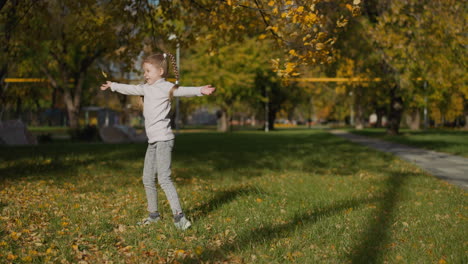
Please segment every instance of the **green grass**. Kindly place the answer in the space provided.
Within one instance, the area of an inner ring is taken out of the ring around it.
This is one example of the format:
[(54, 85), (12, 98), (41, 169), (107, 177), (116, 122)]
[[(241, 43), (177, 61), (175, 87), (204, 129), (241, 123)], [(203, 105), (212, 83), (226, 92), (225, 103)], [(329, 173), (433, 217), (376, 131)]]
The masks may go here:
[(468, 131), (443, 129), (436, 129), (424, 131), (413, 131), (406, 129), (401, 130), (401, 135), (395, 136), (390, 136), (385, 134), (385, 129), (365, 129), (363, 130), (350, 130), (354, 133), (366, 136), (377, 137), (386, 140), (409, 145), (453, 154), (468, 157)]
[(173, 174), (185, 212), (193, 221), (193, 228), (183, 233), (174, 228), (166, 198), (160, 190), (160, 210), (164, 219), (159, 224), (142, 228), (134, 224), (146, 215), (146, 204), (141, 177), (146, 144), (89, 144), (69, 143), (41, 145), (34, 147), (1, 147), (0, 152), (0, 229), (0, 262), (33, 262), (76, 263), (82, 260), (92, 263), (158, 263), (242, 262), (249, 263), (431, 263), (467, 263), (467, 196), (465, 191), (426, 174), (417, 168), (390, 155), (369, 150), (319, 130), (286, 130), (265, 134), (261, 132), (211, 133), (185, 133), (177, 137), (173, 158)]

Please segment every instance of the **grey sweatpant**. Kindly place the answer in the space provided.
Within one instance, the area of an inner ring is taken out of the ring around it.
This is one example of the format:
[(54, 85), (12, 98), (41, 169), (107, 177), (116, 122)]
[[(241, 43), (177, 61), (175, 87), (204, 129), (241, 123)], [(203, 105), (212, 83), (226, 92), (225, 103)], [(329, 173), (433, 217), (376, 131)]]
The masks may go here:
[(157, 179), (159, 184), (164, 191), (169, 202), (172, 211), (174, 215), (181, 213), (182, 211), (177, 192), (171, 178), (171, 154), (175, 140), (171, 140), (167, 141), (160, 141), (148, 144), (148, 146), (145, 158), (143, 174), (143, 181), (148, 203), (148, 212), (158, 212), (157, 200), (156, 175), (157, 173)]

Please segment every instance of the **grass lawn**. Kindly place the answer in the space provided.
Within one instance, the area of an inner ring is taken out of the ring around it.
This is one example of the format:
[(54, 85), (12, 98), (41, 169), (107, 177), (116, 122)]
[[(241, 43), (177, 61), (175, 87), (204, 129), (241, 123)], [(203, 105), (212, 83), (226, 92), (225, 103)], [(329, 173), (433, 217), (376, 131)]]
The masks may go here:
[(468, 131), (459, 130), (437, 129), (425, 131), (413, 131), (406, 129), (401, 130), (402, 135), (394, 136), (389, 136), (385, 134), (385, 129), (365, 129), (363, 130), (349, 130), (353, 133), (366, 136), (377, 137), (386, 140), (409, 145), (453, 154), (468, 157)]
[(468, 238), (467, 218), (468, 198), (465, 191), (426, 174), (417, 168), (390, 155), (358, 146), (320, 130), (296, 130), (267, 133), (251, 131), (226, 134), (214, 133), (185, 133), (177, 137), (173, 158), (173, 174), (185, 212), (193, 221), (193, 227), (185, 232), (176, 231), (164, 193), (160, 192), (160, 210), (164, 219), (159, 224), (139, 228), (134, 224), (146, 216), (146, 203), (141, 177), (146, 144), (52, 143), (31, 147), (0, 147), (0, 262), (95, 263), (198, 263), (202, 262), (261, 263), (468, 263)]

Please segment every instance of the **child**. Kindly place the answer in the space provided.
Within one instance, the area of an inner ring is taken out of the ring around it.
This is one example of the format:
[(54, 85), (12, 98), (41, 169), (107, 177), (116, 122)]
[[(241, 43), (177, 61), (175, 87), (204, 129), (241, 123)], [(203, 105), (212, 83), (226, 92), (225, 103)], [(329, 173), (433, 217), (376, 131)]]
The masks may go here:
[(147, 198), (148, 204), (149, 217), (138, 224), (146, 225), (160, 221), (157, 205), (157, 192), (155, 184), (157, 174), (158, 182), (168, 198), (174, 217), (175, 226), (179, 229), (184, 230), (190, 227), (191, 223), (187, 220), (182, 211), (177, 192), (171, 178), (171, 154), (174, 143), (174, 135), (171, 130), (169, 114), (171, 107), (171, 99), (175, 96), (196, 96), (209, 95), (214, 92), (215, 88), (210, 85), (199, 87), (179, 87), (178, 80), (175, 85), (165, 80), (165, 78), (168, 74), (168, 57), (171, 61), (173, 66), (173, 71), (177, 80), (179, 79), (179, 75), (173, 54), (166, 53), (162, 54), (155, 54), (144, 59), (142, 64), (144, 72), (145, 84), (139, 85), (128, 85), (108, 81), (100, 87), (102, 91), (109, 88), (113, 91), (128, 95), (137, 95), (144, 96), (143, 114), (145, 119), (145, 127), (148, 138), (148, 146), (145, 157), (143, 175), (143, 182)]

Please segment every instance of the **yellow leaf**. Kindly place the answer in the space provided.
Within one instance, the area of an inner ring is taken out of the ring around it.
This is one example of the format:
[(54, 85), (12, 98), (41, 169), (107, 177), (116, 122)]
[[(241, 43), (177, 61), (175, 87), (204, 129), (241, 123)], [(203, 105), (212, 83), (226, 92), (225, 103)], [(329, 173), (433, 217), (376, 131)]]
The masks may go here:
[(227, 5), (231, 6), (232, 4), (232, 0), (227, 0)]
[(350, 4), (346, 4), (346, 8), (350, 11), (354, 10), (353, 9), (353, 8)]
[(101, 73), (106, 79), (108, 76), (105, 72), (101, 70)]
[(31, 262), (32, 261), (32, 257), (30, 256), (26, 256), (22, 258), (22, 261), (27, 262)]
[(325, 48), (325, 45), (322, 43), (317, 43), (316, 46), (316, 50), (321, 50)]
[(18, 257), (15, 255), (10, 253), (9, 255), (8, 253), (7, 259), (10, 260), (14, 260)]
[(195, 249), (195, 253), (198, 255), (201, 255), (203, 252), (203, 248), (199, 246), (198, 245)]
[(293, 49), (292, 48), (289, 52), (289, 54), (293, 56), (297, 55), (296, 51)]
[(302, 13), (304, 11), (304, 7), (302, 6), (301, 6), (297, 8), (297, 12), (300, 13)]
[(293, 3), (293, 1), (288, 1), (287, 0), (286, 5), (292, 5)]
[(257, 202), (259, 203), (263, 201), (261, 198), (257, 198), (256, 201)]
[(13, 231), (10, 235), (13, 240), (18, 240), (21, 235), (21, 233), (14, 232)]
[(268, 4), (270, 7), (274, 5), (276, 3), (274, 1), (270, 1)]
[(262, 34), (257, 37), (259, 38), (257, 39), (262, 40), (266, 38), (266, 35), (264, 34)]
[(355, 5), (359, 5), (361, 1), (359, 0), (354, 0), (353, 3)]
[(289, 62), (287, 64), (286, 62), (286, 67), (285, 72), (289, 73), (293, 71), (295, 69), (296, 65), (295, 63)]
[(441, 259), (437, 262), (440, 264), (446, 264), (447, 262), (443, 259)]

